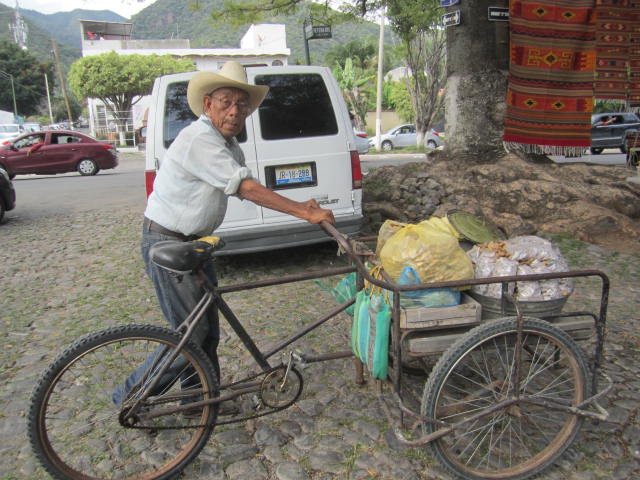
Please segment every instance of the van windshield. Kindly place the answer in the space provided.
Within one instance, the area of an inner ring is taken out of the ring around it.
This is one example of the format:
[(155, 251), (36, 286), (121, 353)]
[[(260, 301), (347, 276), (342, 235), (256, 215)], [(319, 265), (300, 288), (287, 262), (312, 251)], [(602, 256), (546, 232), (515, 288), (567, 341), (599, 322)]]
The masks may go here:
[(0, 125), (0, 132), (7, 132), (11, 133), (15, 132), (19, 132), (19, 126), (17, 125)]

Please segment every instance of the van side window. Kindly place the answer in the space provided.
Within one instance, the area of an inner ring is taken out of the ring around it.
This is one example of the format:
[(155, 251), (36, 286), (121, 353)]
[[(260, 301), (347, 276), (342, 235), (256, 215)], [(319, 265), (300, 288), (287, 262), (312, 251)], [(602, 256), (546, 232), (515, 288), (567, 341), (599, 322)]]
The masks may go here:
[(263, 140), (269, 140), (334, 135), (338, 133), (338, 127), (330, 96), (321, 75), (315, 74), (278, 74), (276, 75), (258, 75), (255, 79), (256, 85), (266, 85), (270, 87), (269, 92), (259, 109), (259, 116)]
[[(189, 108), (187, 100), (187, 88), (188, 82), (178, 82), (170, 84), (167, 89), (165, 103), (166, 109), (164, 117), (163, 132), (163, 142), (165, 149), (170, 146), (180, 131), (197, 119), (197, 118)], [(247, 138), (246, 129), (245, 129), (236, 137), (239, 143), (245, 142)]]

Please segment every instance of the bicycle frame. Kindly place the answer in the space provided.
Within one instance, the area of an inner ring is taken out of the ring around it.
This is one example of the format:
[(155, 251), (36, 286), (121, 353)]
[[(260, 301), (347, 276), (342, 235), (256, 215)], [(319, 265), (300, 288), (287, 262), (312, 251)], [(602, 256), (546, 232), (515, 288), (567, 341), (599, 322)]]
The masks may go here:
[[(575, 407), (558, 405), (516, 397), (507, 399), (481, 411), (475, 415), (455, 424), (449, 424), (424, 417), (405, 406), (401, 393), (402, 368), (394, 368), (389, 379), (394, 396), (402, 412), (415, 417), (424, 422), (435, 423), (441, 427), (437, 431), (413, 441), (407, 440), (398, 428), (393, 429), (399, 441), (410, 446), (424, 445), (482, 417), (521, 401), (540, 404), (546, 408), (561, 410), (577, 415), (604, 420), (608, 414), (595, 402), (610, 390), (611, 386), (598, 394), (598, 372), (602, 359), (609, 286), (609, 279), (603, 272), (596, 270), (584, 270), (554, 273), (483, 278), (399, 286), (385, 275), (382, 280), (372, 277), (362, 260), (367, 254), (356, 253), (350, 239), (340, 233), (330, 224), (322, 224), (323, 228), (336, 240), (341, 250), (347, 254), (353, 265), (227, 286), (214, 286), (200, 270), (196, 272), (206, 292), (199, 304), (178, 329), (185, 334), (173, 355), (177, 356), (208, 308), (215, 307), (225, 318), (261, 370), (258, 375), (267, 373), (275, 368), (268, 360), (293, 343), (338, 315), (354, 303), (354, 298), (338, 306), (282, 341), (268, 351), (261, 351), (223, 297), (225, 294), (357, 272), (357, 284), (360, 289), (365, 281), (392, 292), (392, 340), (389, 355), (394, 365), (400, 365), (403, 358), (400, 322), (400, 293), (407, 291), (444, 288), (469, 287), (475, 285), (502, 283), (502, 308), (504, 314), (509, 297), (506, 293), (508, 284), (514, 282), (597, 276), (601, 279), (601, 300), (598, 314), (582, 311), (541, 316), (541, 318), (559, 318), (567, 316), (588, 316), (593, 318), (597, 336), (596, 348), (592, 363), (591, 397)], [(259, 389), (259, 382), (247, 382), (251, 376), (229, 385), (222, 385), (221, 389), (239, 385), (243, 387), (229, 394), (191, 403), (187, 406), (178, 406), (155, 412), (152, 417), (173, 413), (191, 408), (218, 403)], [(295, 361), (303, 363), (311, 363), (353, 357), (353, 352), (345, 351), (312, 356), (297, 355)], [(522, 340), (522, 314), (518, 311), (518, 339), (516, 345), (516, 377), (520, 377)], [(356, 360), (356, 382), (364, 384), (362, 363)], [(585, 407), (595, 404), (598, 413), (586, 411)], [(518, 310), (518, 301), (510, 298)], [(137, 404), (147, 399), (145, 395)], [(157, 378), (148, 390), (155, 386)], [(404, 423), (401, 414), (400, 423)], [(163, 370), (156, 377), (162, 376)]]

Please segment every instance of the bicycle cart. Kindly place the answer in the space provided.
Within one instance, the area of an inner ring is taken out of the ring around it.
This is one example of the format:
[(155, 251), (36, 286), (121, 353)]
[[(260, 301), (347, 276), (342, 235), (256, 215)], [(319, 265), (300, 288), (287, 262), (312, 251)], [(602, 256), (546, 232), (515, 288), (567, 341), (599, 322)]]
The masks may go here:
[[(311, 363), (352, 357), (352, 350), (310, 356), (293, 350), (283, 354), (292, 344), (340, 314), (356, 302), (353, 298), (327, 312), (267, 351), (261, 351), (223, 297), (229, 293), (357, 272), (358, 287), (365, 281), (390, 291), (392, 308), (389, 350), (389, 370), (386, 380), (378, 383), (380, 397), (398, 439), (406, 445), (431, 447), (439, 461), (458, 477), (468, 479), (522, 479), (535, 475), (551, 465), (573, 442), (584, 418), (605, 419), (607, 415), (597, 402), (609, 390), (598, 391), (609, 286), (608, 276), (597, 270), (478, 279), (404, 286), (371, 275), (363, 260), (372, 254), (362, 244), (340, 234), (332, 225), (322, 224), (352, 262), (346, 266), (235, 285), (218, 287), (211, 285), (200, 269), (220, 245), (214, 241), (160, 242), (151, 251), (152, 261), (180, 275), (197, 274), (207, 292), (189, 317), (177, 330), (141, 324), (116, 326), (83, 337), (64, 350), (46, 370), (33, 392), (28, 417), (29, 438), (36, 457), (53, 477), (63, 479), (173, 479), (200, 453), (216, 425), (238, 422), (280, 411), (294, 404), (303, 391), (303, 367)], [(509, 283), (562, 277), (598, 277), (601, 281), (601, 300), (598, 312), (580, 311), (527, 316), (519, 302), (505, 294)], [(503, 291), (498, 318), (484, 321), (473, 314), (410, 319), (400, 307), (400, 293), (412, 290), (469, 286), (499, 282)], [(215, 305), (254, 359), (256, 367), (241, 380), (220, 386), (211, 361), (202, 349), (189, 340), (206, 310)], [(422, 390), (418, 409), (410, 407), (404, 391), (408, 376), (413, 375), (411, 361), (438, 358)], [(595, 344), (588, 358), (574, 339), (590, 329), (595, 331)], [(244, 400), (252, 408), (226, 411), (227, 402)], [(363, 381), (363, 365), (356, 361), (356, 380)], [(115, 401), (114, 391), (123, 388), (126, 394), (121, 402)], [(404, 424), (407, 418), (413, 418), (419, 433)], [(137, 381), (126, 383), (135, 370)], [(402, 412), (393, 418), (391, 410)]]

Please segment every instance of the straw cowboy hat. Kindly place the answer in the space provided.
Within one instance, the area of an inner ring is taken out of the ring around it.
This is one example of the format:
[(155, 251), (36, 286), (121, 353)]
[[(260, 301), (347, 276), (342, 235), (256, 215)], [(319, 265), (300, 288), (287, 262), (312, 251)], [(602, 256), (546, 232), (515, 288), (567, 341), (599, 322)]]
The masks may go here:
[(247, 83), (247, 77), (246, 72), (243, 66), (237, 62), (233, 61), (227, 61), (219, 71), (215, 73), (211, 72), (200, 72), (193, 76), (188, 85), (187, 94), (188, 103), (190, 108), (195, 115), (199, 117), (203, 112), (203, 97), (220, 88), (228, 87), (241, 89), (249, 94), (250, 113), (257, 109), (262, 102), (269, 89), (269, 86), (260, 86)]

